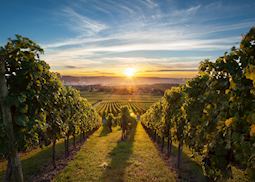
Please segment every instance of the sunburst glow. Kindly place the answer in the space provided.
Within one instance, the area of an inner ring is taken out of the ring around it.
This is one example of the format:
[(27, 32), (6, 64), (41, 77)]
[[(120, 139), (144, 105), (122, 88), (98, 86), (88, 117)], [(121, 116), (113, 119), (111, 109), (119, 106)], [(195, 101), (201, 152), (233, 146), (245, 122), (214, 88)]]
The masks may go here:
[(133, 77), (134, 76), (136, 71), (135, 68), (127, 68), (124, 70), (124, 74), (128, 77)]

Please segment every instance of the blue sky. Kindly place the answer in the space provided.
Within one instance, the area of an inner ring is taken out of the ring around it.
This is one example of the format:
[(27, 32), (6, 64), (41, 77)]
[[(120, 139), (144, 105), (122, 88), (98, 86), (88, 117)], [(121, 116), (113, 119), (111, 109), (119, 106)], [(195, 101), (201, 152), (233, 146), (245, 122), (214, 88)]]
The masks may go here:
[(45, 51), (42, 58), (48, 62), (53, 70), (66, 75), (91, 75), (120, 76), (125, 68), (130, 67), (135, 68), (138, 76), (179, 77), (187, 77), (194, 76), (200, 61), (208, 58), (212, 60), (222, 55), (233, 46), (239, 43), (243, 34), (247, 33), (250, 28), (255, 25), (255, 0), (249, 0), (235, 1), (181, 0), (77, 0), (73, 1), (63, 0), (46, 0), (42, 1), (28, 0), (15, 0), (9, 1), (1, 0), (0, 13), (1, 18), (0, 39), (0, 44), (4, 45), (9, 37), (19, 34), (30, 38), (40, 44)]

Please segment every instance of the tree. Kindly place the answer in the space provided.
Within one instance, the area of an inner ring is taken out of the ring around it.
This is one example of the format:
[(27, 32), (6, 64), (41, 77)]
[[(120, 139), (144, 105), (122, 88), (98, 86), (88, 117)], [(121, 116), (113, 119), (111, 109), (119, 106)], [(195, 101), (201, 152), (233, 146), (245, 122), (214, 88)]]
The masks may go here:
[(23, 174), (21, 165), (16, 146), (16, 142), (14, 134), (13, 127), (11, 112), (10, 106), (7, 100), (8, 94), (8, 90), (5, 77), (5, 71), (6, 73), (5, 65), (5, 61), (6, 57), (5, 56), (2, 47), (1, 50), (0, 71), (0, 104), (2, 119), (3, 122), (2, 125), (4, 128), (5, 133), (7, 138), (7, 147), (8, 164), (6, 176), (4, 181), (9, 181), (11, 177), (12, 173), (15, 181), (22, 182), (23, 180)]
[(108, 128), (111, 133), (112, 131), (112, 125), (114, 121), (114, 115), (111, 113), (110, 112), (107, 116), (107, 123), (106, 123)]
[[(1, 80), (0, 94), (1, 98), (0, 125), (0, 155), (5, 157), (8, 161), (8, 167), (6, 175), (6, 181), (10, 181), (11, 173), (16, 181), (22, 181), (22, 172), (20, 162), (18, 161), (17, 154), (19, 151), (23, 151), (37, 147), (46, 145), (53, 144), (52, 153), (53, 165), (56, 166), (55, 161), (55, 146), (57, 140), (63, 138), (67, 135), (73, 135), (74, 139), (76, 135), (80, 132), (81, 124), (86, 119), (86, 124), (83, 129), (90, 132), (99, 127), (98, 115), (93, 109), (80, 95), (78, 91), (72, 88), (66, 89), (61, 83), (59, 74), (51, 72), (48, 64), (40, 59), (38, 55), (44, 52), (36, 43), (27, 38), (17, 35), (14, 39), (10, 39), (4, 47), (1, 47), (0, 53), (1, 59)], [(84, 115), (84, 113), (90, 114), (89, 118)]]
[[(233, 47), (230, 52), (225, 54), (214, 61), (206, 60), (202, 62), (199, 67), (199, 76), (198, 76), (187, 82), (185, 86), (167, 90), (163, 98), (163, 113), (166, 130), (171, 127), (170, 131), (173, 136), (179, 143), (179, 149), (182, 148), (183, 142), (202, 157), (202, 163), (205, 174), (213, 181), (222, 180), (232, 177), (232, 165), (247, 172), (253, 181), (255, 178), (255, 115), (255, 70), (255, 28), (252, 28), (243, 38), (239, 48)], [(153, 118), (158, 114), (157, 107), (153, 106), (142, 116), (142, 123), (151, 130), (157, 130), (157, 124), (162, 123), (158, 118), (156, 122)]]
[(128, 123), (129, 111), (127, 106), (123, 106), (121, 109), (121, 123), (122, 135), (121, 139), (124, 140), (126, 137), (128, 127)]
[(164, 124), (164, 134), (166, 138), (167, 136), (167, 153), (168, 157), (169, 157), (172, 151), (172, 131), (171, 133), (172, 126), (171, 113), (171, 109), (170, 104), (169, 106), (167, 99), (168, 101), (168, 96), (166, 91), (162, 99), (162, 113), (163, 111), (162, 115)]
[(46, 125), (47, 123), (46, 132), (47, 136), (52, 142), (52, 162), (55, 169), (56, 167), (56, 141), (62, 137), (62, 130), (63, 122), (62, 122), (60, 114), (61, 114), (61, 109), (59, 112), (59, 108), (61, 108), (61, 104), (60, 100), (62, 85), (59, 79), (56, 74), (51, 74), (51, 76), (48, 81), (48, 85), (47, 87), (49, 92), (48, 95), (47, 99), (44, 100), (45, 106), (43, 107), (46, 118)]
[(130, 130), (134, 125), (136, 120), (134, 117), (132, 117), (128, 108), (128, 105), (127, 107), (126, 105), (121, 107), (120, 118), (119, 116), (120, 121), (120, 125), (122, 130), (122, 135), (121, 139), (123, 140), (126, 139), (127, 135)]
[(170, 119), (174, 129), (175, 134), (174, 135), (176, 139), (178, 142), (178, 149), (177, 164), (177, 168), (180, 169), (181, 167), (181, 157), (184, 141), (184, 131), (185, 121), (183, 117), (183, 95), (182, 90), (184, 90), (180, 87), (174, 87), (169, 90), (166, 91), (165, 95), (167, 98), (167, 102), (169, 105)]
[[(12, 145), (14, 144), (17, 148), (17, 150), (24, 150), (38, 143), (38, 135), (36, 132), (36, 128), (41, 122), (39, 118), (41, 112), (40, 108), (40, 104), (38, 101), (41, 89), (40, 83), (43, 83), (45, 72), (46, 70), (46, 75), (49, 67), (45, 62), (39, 59), (39, 54), (44, 52), (37, 44), (27, 38), (17, 35), (15, 39), (10, 39), (7, 43), (1, 50), (1, 56), (3, 59), (5, 70), (1, 70), (6, 72), (3, 75), (7, 81), (8, 94), (8, 98), (5, 104), (8, 104), (11, 110), (12, 121), (12, 125), (14, 132), (14, 141), (7, 141), (8, 145), (4, 145), (1, 147), (6, 153), (8, 159), (9, 167), (12, 159), (10, 158), (8, 153), (10, 149), (5, 149), (5, 146)], [(9, 135), (9, 132), (6, 132), (6, 135)], [(6, 120), (3, 117), (4, 123)], [(2, 141), (5, 138), (1, 138)], [(8, 172), (12, 170), (7, 170)]]

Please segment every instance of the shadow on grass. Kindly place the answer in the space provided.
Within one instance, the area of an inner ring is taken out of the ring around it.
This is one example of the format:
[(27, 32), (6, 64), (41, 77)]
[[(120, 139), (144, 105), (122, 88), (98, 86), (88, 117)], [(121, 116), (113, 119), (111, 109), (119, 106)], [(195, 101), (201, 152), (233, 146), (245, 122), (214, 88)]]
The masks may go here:
[[(178, 175), (181, 179), (181, 181), (193, 181), (206, 182), (207, 180), (208, 179), (204, 176), (202, 168), (198, 162), (196, 160), (191, 158), (188, 153), (188, 150), (185, 146), (182, 153), (182, 161), (181, 166), (182, 166), (180, 171), (176, 170)], [(174, 165), (176, 166), (177, 164), (177, 158), (178, 150), (177, 146), (173, 145), (172, 148), (172, 154), (170, 157), (173, 159), (170, 161), (174, 161)]]
[[(177, 144), (173, 143), (172, 147), (172, 151), (170, 156), (167, 162), (171, 164), (169, 165), (175, 169), (178, 175), (178, 179), (179, 177), (181, 181), (197, 182), (197, 181), (201, 182), (205, 182), (208, 181), (206, 177), (207, 176), (204, 176), (202, 168), (198, 161), (198, 159), (194, 159), (190, 157), (191, 153), (187, 147), (183, 147), (182, 156), (181, 166), (181, 170), (178, 170), (177, 167), (177, 161), (178, 149)], [(162, 153), (160, 144), (156, 143), (155, 142), (152, 138), (153, 137), (149, 137), (156, 147), (159, 153), (165, 155), (166, 155), (167, 153), (167, 149), (165, 146), (164, 151), (163, 153)], [(166, 160), (165, 156), (164, 157), (165, 161)], [(144, 127), (145, 131), (147, 130)], [(146, 133), (150, 136), (147, 132)]]
[[(51, 162), (52, 147), (50, 146), (40, 149), (29, 152), (23, 156), (21, 157), (21, 161), (23, 170), (24, 178), (25, 181), (31, 181), (30, 178), (34, 175), (38, 174), (40, 171), (40, 170), (44, 168), (44, 166), (48, 166)], [(56, 153), (57, 159), (61, 157), (59, 156), (62, 156), (64, 152), (64, 142), (62, 141), (56, 144)], [(1, 166), (1, 169), (4, 169), (0, 171), (0, 182), (3, 178), (5, 173), (5, 168), (7, 167)], [(6, 160), (2, 165), (7, 165), (7, 164)]]
[(129, 165), (130, 164), (128, 161), (133, 151), (133, 146), (134, 138), (136, 131), (137, 123), (135, 123), (130, 132), (128, 135), (127, 139), (124, 141), (118, 141), (117, 145), (109, 154), (111, 158), (111, 163), (106, 168), (104, 172), (101, 177), (102, 182), (103, 181), (110, 182), (116, 181), (116, 182), (120, 181), (124, 181), (125, 170)]
[(106, 125), (102, 125), (102, 129), (99, 135), (99, 137), (103, 137), (109, 135), (107, 134), (111, 133), (109, 129)]

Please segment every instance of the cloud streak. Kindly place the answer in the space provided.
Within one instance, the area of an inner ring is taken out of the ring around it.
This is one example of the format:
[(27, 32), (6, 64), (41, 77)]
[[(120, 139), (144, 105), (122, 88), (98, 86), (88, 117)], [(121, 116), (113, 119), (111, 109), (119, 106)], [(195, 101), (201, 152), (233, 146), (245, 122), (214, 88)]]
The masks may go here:
[(74, 10), (68, 7), (67, 7), (63, 9), (62, 12), (68, 19), (71, 22), (72, 26), (68, 26), (72, 29), (81, 33), (87, 33), (85, 34), (91, 35), (99, 32), (106, 29), (108, 27), (104, 24), (99, 22), (82, 15), (78, 13)]
[(160, 70), (146, 70), (146, 72), (196, 72), (199, 70), (195, 69), (164, 69)]
[[(247, 18), (236, 21), (216, 21), (214, 17), (213, 7), (220, 12), (223, 6), (219, 3), (203, 4), (204, 3), (180, 7), (176, 6), (176, 2), (171, 1), (169, 5), (164, 7), (157, 1), (149, 0), (137, 1), (137, 3), (119, 2), (110, 0), (104, 1), (98, 1), (96, 0), (92, 2), (83, 1), (75, 6), (64, 7), (59, 15), (66, 18), (66, 26), (71, 30), (77, 33), (75, 37), (54, 42), (49, 42), (43, 45), (46, 50), (46, 54), (44, 58), (54, 67), (58, 67), (62, 65), (63, 69), (75, 69), (79, 67), (86, 70), (93, 68), (106, 70), (116, 74), (111, 67), (133, 66), (150, 68), (154, 66), (158, 72), (186, 71), (194, 71), (200, 61), (206, 58), (215, 58), (215, 55), (221, 55), (239, 42), (241, 38), (241, 31), (246, 30), (254, 24), (255, 18)], [(175, 57), (168, 54), (168, 58), (164, 55), (153, 58), (148, 58), (148, 54), (153, 54), (160, 51), (181, 52), (193, 51), (198, 56), (183, 56)], [(209, 55), (205, 56), (200, 52), (212, 52), (214, 56)], [(136, 55), (136, 51), (143, 52), (143, 56)], [(229, 15), (225, 17), (219, 14), (222, 19), (228, 19)], [(82, 12), (80, 6), (87, 6)], [(237, 7), (229, 7), (233, 9)], [(122, 56), (129, 54), (129, 56)], [(168, 69), (170, 65), (171, 69)]]

